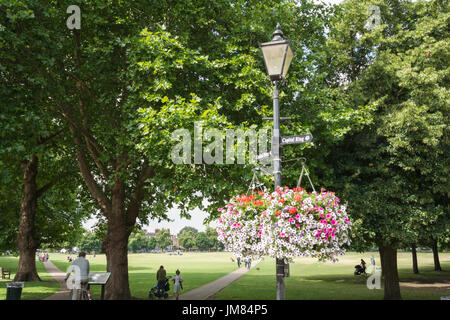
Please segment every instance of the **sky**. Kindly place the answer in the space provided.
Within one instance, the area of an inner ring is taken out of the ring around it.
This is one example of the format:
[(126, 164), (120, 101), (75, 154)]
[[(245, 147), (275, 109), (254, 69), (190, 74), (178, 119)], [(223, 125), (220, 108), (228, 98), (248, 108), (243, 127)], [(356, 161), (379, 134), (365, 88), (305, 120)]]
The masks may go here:
[[(183, 227), (190, 226), (195, 228), (200, 231), (205, 231), (206, 227), (203, 223), (203, 221), (208, 215), (207, 213), (199, 209), (198, 208), (190, 212), (191, 216), (191, 219), (180, 218), (180, 212), (177, 208), (173, 208), (168, 211), (168, 216), (173, 222), (165, 221), (158, 222), (157, 220), (150, 220), (149, 224), (143, 227), (146, 231), (153, 232), (157, 228), (161, 229), (164, 228), (166, 229), (169, 228), (172, 235), (176, 235)], [(315, 3), (323, 2), (329, 4), (337, 4), (342, 2), (344, 0), (314, 0)], [(96, 220), (95, 219), (91, 219), (82, 224), (86, 229), (90, 229), (95, 224)], [(210, 225), (214, 228), (214, 222)]]
[[(161, 229), (170, 229), (170, 233), (174, 235), (178, 234), (181, 229), (187, 226), (194, 227), (200, 232), (205, 231), (206, 227), (203, 223), (203, 221), (208, 215), (207, 213), (197, 208), (191, 211), (190, 210), (191, 219), (180, 218), (180, 210), (176, 208), (168, 210), (168, 216), (172, 221), (163, 221), (159, 222), (156, 220), (150, 220), (149, 224), (143, 227), (146, 231), (153, 232), (156, 228)], [(95, 219), (90, 219), (83, 224), (85, 229), (90, 230), (97, 220)], [(211, 223), (210, 226), (214, 228), (214, 223)]]

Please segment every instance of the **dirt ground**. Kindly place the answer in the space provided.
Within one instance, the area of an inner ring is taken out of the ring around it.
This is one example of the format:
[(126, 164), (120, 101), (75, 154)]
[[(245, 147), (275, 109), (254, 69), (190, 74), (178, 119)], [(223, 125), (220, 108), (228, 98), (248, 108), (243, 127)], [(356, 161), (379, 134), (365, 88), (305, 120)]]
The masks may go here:
[(427, 290), (437, 293), (445, 295), (450, 295), (450, 278), (448, 279), (440, 277), (440, 278), (415, 279), (410, 279), (400, 280), (400, 286), (403, 287), (415, 288)]

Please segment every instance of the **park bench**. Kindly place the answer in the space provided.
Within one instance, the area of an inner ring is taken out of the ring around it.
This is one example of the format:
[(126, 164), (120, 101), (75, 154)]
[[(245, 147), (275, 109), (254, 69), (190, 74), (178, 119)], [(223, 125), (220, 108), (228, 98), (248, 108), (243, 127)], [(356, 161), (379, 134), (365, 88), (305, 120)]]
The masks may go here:
[(7, 270), (2, 267), (0, 267), (1, 277), (2, 279), (6, 279), (6, 277), (7, 275), (9, 280), (10, 278), (11, 273), (10, 270)]

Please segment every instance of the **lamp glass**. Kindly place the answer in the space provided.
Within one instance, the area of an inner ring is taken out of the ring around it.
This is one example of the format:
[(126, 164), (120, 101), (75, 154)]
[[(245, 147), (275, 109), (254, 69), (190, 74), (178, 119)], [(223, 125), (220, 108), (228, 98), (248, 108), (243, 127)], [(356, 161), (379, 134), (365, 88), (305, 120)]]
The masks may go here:
[(288, 43), (287, 48), (286, 56), (283, 68), (283, 73), (282, 71), (283, 78), (285, 78), (288, 71), (290, 65), (292, 61), (294, 54), (289, 44)]
[[(287, 46), (289, 46), (288, 42), (284, 41), (280, 41), (279, 43), (275, 42), (270, 43), (261, 45), (261, 51), (262, 51), (266, 66), (269, 77), (281, 77), (283, 74), (284, 69), (287, 71), (288, 68), (283, 68), (283, 64), (285, 57)], [(292, 55), (290, 59), (292, 61)]]

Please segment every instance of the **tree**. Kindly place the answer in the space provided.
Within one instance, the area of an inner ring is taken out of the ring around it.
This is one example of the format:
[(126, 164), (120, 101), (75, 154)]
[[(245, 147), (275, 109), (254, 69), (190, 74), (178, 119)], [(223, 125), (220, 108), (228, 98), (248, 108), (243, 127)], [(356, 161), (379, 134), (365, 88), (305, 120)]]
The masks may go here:
[(181, 229), (178, 235), (179, 244), (186, 249), (191, 249), (195, 247), (196, 245), (195, 237), (198, 235), (198, 230), (192, 227), (183, 227), (185, 228)]
[(142, 230), (137, 231), (139, 232), (134, 232), (130, 235), (128, 243), (128, 247), (130, 251), (134, 252), (134, 253), (139, 251), (140, 250), (144, 250), (149, 248), (149, 240), (145, 234)]
[(183, 234), (188, 233), (195, 236), (197, 233), (198, 235), (198, 230), (196, 228), (188, 226), (186, 226), (181, 229), (177, 235), (178, 239), (179, 238), (183, 236)]
[[(233, 194), (245, 192), (252, 173), (247, 165), (174, 165), (169, 156), (173, 145), (168, 139), (176, 128), (191, 126), (196, 121), (202, 121), (206, 126), (224, 128), (264, 127), (261, 118), (270, 115), (271, 89), (258, 48), (258, 42), (268, 40), (277, 22), (286, 21), (282, 28), (291, 38), (294, 49), (298, 52), (292, 65), (288, 85), (282, 96), (286, 103), (285, 112), (295, 114), (295, 120), (284, 128), (286, 134), (306, 133), (315, 128), (325, 133), (318, 135), (316, 142), (326, 144), (327, 135), (333, 135), (349, 122), (343, 117), (340, 122), (329, 121), (343, 109), (334, 107), (321, 79), (317, 78), (317, 63), (322, 54), (326, 37), (324, 28), (328, 20), (326, 8), (308, 1), (239, 1), (233, 0), (144, 3), (113, 2), (108, 5), (98, 0), (82, 2), (82, 29), (67, 30), (64, 24), (67, 7), (74, 3), (67, 1), (51, 1), (45, 2), (8, 0), (1, 3), (9, 24), (20, 23), (16, 29), (7, 27), (18, 40), (16, 50), (7, 53), (11, 56), (10, 72), (23, 75), (25, 85), (34, 87), (33, 99), (40, 108), (69, 130), (72, 143), (76, 150), (76, 160), (86, 188), (95, 204), (106, 230), (102, 245), (107, 258), (107, 270), (111, 272), (105, 295), (107, 299), (130, 299), (127, 253), (128, 239), (137, 222), (146, 223), (149, 217), (166, 218), (167, 208), (174, 203), (180, 204), (184, 216), (191, 209), (202, 206), (203, 197), (208, 197), (211, 204), (208, 209), (214, 219), (218, 207)], [(325, 167), (322, 156), (315, 156), (317, 173)], [(286, 181), (293, 184), (298, 170), (287, 175)], [(307, 145), (301, 149), (308, 155), (316, 154)], [(296, 156), (296, 152), (287, 150), (285, 156)], [(304, 109), (298, 113), (299, 104)]]
[(148, 239), (148, 244), (147, 242), (148, 249), (152, 250), (156, 248), (158, 244), (157, 245), (157, 241), (155, 237), (152, 237)]
[(212, 244), (209, 237), (208, 236), (205, 232), (201, 232), (199, 233), (198, 233), (195, 239), (195, 243), (197, 248), (201, 250), (206, 250), (211, 248), (212, 246)]
[(155, 237), (156, 241), (156, 242), (160, 248), (165, 249), (171, 245), (172, 245), (173, 241), (172, 242), (172, 237), (170, 234), (169, 230), (165, 229), (163, 229), (159, 231)]
[(101, 251), (101, 239), (100, 239), (96, 236), (94, 232), (93, 232), (88, 231), (83, 234), (83, 236), (78, 244), (78, 248), (79, 247), (81, 251), (89, 252), (93, 252), (100, 253)]
[[(334, 173), (336, 184), (350, 204), (349, 209), (355, 222), (354, 237), (361, 248), (373, 241), (379, 246), (384, 280), (384, 299), (401, 299), (397, 267), (397, 248), (414, 243), (423, 231), (423, 226), (432, 224), (449, 209), (444, 189), (448, 191), (448, 179), (442, 179), (448, 166), (448, 158), (442, 155), (448, 147), (448, 131), (444, 114), (448, 97), (448, 70), (440, 58), (448, 56), (448, 51), (444, 52), (448, 42), (448, 32), (445, 32), (448, 18), (445, 7), (440, 1), (410, 3), (406, 1), (384, 2), (349, 1), (342, 4), (342, 12), (330, 34), (330, 46), (338, 57), (335, 61), (340, 63), (335, 70), (334, 75), (341, 73), (340, 80), (333, 80), (352, 105), (371, 108), (371, 123), (348, 133), (341, 143), (336, 144), (327, 160), (338, 164)], [(370, 32), (363, 27), (367, 19), (367, 6), (373, 4), (380, 6), (382, 24)], [(449, 228), (444, 222), (444, 229)]]
[(223, 244), (218, 240), (218, 238), (217, 231), (214, 229), (208, 226), (205, 232), (209, 240), (211, 250), (212, 249), (216, 249), (220, 250), (224, 248)]

